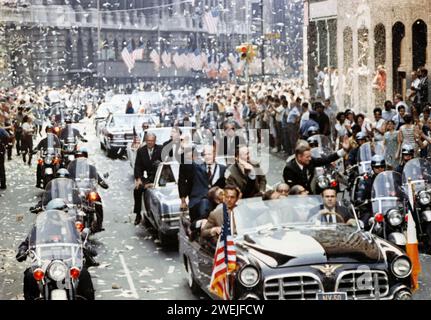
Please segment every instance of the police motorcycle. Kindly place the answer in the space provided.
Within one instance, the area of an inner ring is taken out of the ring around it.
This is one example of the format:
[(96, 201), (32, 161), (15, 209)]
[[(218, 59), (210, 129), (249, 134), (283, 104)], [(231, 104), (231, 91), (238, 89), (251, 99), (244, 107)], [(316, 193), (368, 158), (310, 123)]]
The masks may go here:
[[(312, 194), (319, 194), (325, 189), (330, 187), (335, 189), (339, 192), (339, 187), (337, 169), (338, 171), (337, 164), (331, 165), (316, 167), (313, 179), (311, 183)], [(306, 140), (311, 148), (311, 154), (313, 158), (320, 158), (333, 152), (333, 146), (328, 137), (318, 134), (310, 137)]]
[(20, 246), (17, 260), (21, 262), (30, 256), (31, 262), (31, 267), (25, 271), (24, 286), (24, 294), (26, 299), (49, 300), (78, 300), (85, 299), (94, 300), (94, 290), (90, 275), (84, 266), (84, 247), (88, 237), (88, 233), (84, 237), (84, 241), (75, 226), (74, 219), (61, 210), (49, 209), (38, 214), (35, 224), (26, 240)]
[(55, 148), (54, 135), (51, 133), (47, 133), (47, 147), (40, 150), (39, 155), (38, 163), (41, 167), (41, 176), (44, 189), (47, 186), (48, 182), (52, 180), (55, 174), (60, 167), (61, 163), (61, 149)]
[(86, 227), (93, 231), (96, 230), (97, 218), (96, 210), (101, 210), (103, 213), (103, 208), (100, 195), (97, 190), (98, 178), (96, 170), (91, 170), (90, 166), (86, 158), (78, 158), (71, 162), (68, 167), (68, 171), (70, 172), (70, 178), (74, 180), (77, 186), (82, 202), (82, 209), (84, 213), (83, 221), (85, 229)]
[(360, 146), (358, 151), (357, 160), (357, 164), (347, 170), (351, 172), (357, 169), (357, 175), (352, 177), (349, 183), (350, 187), (350, 198), (354, 203), (356, 199), (356, 193), (358, 184), (361, 179), (369, 179), (372, 174), (371, 160), (374, 155), (379, 155), (384, 156), (384, 145), (379, 143), (375, 144), (368, 142)]
[(405, 218), (404, 197), (402, 189), (402, 177), (398, 172), (392, 171), (385, 171), (378, 174), (373, 182), (371, 199), (373, 216), (370, 219), (369, 224), (372, 225), (371, 232), (401, 247), (406, 245), (406, 238), (404, 232), (407, 226)]
[(406, 163), (403, 170), (402, 177), (402, 182), (404, 190), (410, 206), (412, 209), (412, 215), (415, 221), (418, 238), (419, 242), (423, 243), (424, 247), (427, 252), (431, 252), (431, 163), (427, 160), (419, 158), (414, 158)]
[[(63, 161), (62, 163), (63, 167), (67, 168), (68, 164), (75, 159), (75, 155), (77, 151), (78, 145), (78, 139), (70, 122), (70, 118), (68, 118), (66, 127), (62, 131), (60, 140), (62, 145), (62, 157)], [(87, 142), (87, 140), (81, 138), (82, 142)]]

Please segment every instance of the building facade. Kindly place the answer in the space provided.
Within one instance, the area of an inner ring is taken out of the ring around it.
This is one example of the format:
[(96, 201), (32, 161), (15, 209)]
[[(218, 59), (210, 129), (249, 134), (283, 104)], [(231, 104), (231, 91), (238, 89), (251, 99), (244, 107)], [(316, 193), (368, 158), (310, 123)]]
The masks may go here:
[(379, 94), (373, 86), (373, 80), (379, 66), (383, 66), (386, 73), (386, 87), (383, 93), (385, 99), (392, 100), (395, 93), (399, 93), (405, 96), (410, 84), (410, 72), (421, 66), (431, 70), (431, 32), (427, 29), (431, 24), (431, 0), (422, 0), (305, 0), (304, 5), (304, 67), (306, 82), (312, 95), (316, 91), (315, 76), (315, 66), (336, 68), (340, 79), (337, 91), (332, 92), (339, 104), (339, 108), (351, 107), (360, 112), (370, 113), (375, 106), (380, 106)]
[[(186, 1), (179, 0), (32, 0), (29, 6), (0, 5), (0, 38), (4, 40), (3, 47), (5, 66), (3, 70), (3, 80), (13, 85), (25, 84), (39, 86), (43, 85), (56, 86), (67, 84), (74, 84), (110, 86), (122, 84), (134, 84), (144, 80), (159, 79), (180, 82), (204, 77), (193, 71), (177, 70), (173, 67), (156, 70), (150, 59), (150, 53), (154, 48), (159, 52), (181, 48), (192, 50), (197, 48), (209, 52), (226, 53), (233, 52), (236, 46), (245, 41), (250, 31), (250, 25), (247, 21), (246, 5), (249, 0), (224, 0), (221, 7), (219, 0)], [(144, 47), (144, 59), (135, 63), (135, 67), (129, 72), (121, 57), (121, 50), (130, 43), (133, 48)], [(217, 34), (209, 34), (203, 21), (204, 13), (210, 8), (220, 8)]]

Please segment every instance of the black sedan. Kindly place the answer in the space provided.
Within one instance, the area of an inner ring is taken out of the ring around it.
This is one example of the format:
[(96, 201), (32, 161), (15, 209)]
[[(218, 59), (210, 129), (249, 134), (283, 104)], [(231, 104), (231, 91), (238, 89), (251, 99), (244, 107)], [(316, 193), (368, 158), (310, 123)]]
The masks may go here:
[[(305, 300), (384, 299), (411, 299), (410, 285), (411, 263), (405, 252), (388, 242), (357, 227), (339, 222), (329, 224), (319, 217), (321, 200), (320, 196), (291, 196), (282, 199), (263, 201), (259, 198), (243, 200), (234, 210), (235, 226), (234, 237), (237, 256), (237, 269), (230, 275), (232, 284), (230, 296), (234, 299), (280, 299), (284, 300), (299, 299)], [(217, 298), (209, 290), (214, 257), (215, 242), (204, 239), (191, 231), (189, 218), (185, 214), (181, 218), (179, 238), (179, 250), (187, 272), (189, 285), (193, 291), (198, 292), (202, 288), (211, 298)]]

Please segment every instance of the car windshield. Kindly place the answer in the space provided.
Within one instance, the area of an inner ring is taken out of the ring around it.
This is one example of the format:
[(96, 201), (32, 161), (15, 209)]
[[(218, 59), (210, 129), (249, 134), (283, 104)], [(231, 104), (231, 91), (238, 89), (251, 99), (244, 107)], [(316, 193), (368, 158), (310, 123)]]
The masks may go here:
[(320, 196), (290, 196), (281, 199), (264, 201), (260, 198), (243, 199), (234, 210), (236, 230), (238, 235), (262, 229), (287, 225), (311, 224), (310, 218), (314, 216), (319, 212), (322, 201)]
[(117, 116), (112, 117), (111, 121), (109, 125), (111, 127), (126, 128), (130, 128), (131, 130), (134, 126), (138, 131), (142, 129), (142, 125), (145, 121), (151, 125), (155, 124), (154, 120), (151, 116), (145, 115), (147, 116), (121, 116), (115, 115)]

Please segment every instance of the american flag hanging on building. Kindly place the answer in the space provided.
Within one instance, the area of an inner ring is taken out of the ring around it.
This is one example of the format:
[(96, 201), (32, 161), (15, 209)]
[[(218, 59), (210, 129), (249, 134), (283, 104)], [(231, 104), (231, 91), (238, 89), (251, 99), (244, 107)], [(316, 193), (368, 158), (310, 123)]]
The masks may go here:
[(157, 71), (160, 67), (160, 56), (156, 50), (154, 48), (150, 54), (150, 58), (153, 63), (154, 63), (156, 69)]
[(219, 11), (215, 8), (210, 11), (205, 13), (204, 18), (203, 16), (204, 23), (208, 32), (213, 34), (217, 33), (217, 26), (219, 18)]
[(212, 274), (210, 284), (210, 291), (225, 300), (230, 300), (230, 294), (228, 274), (236, 269), (236, 252), (231, 230), (231, 223), (226, 204), (223, 204), (223, 224), (220, 236), (217, 245), (215, 253)]
[(127, 67), (129, 72), (133, 69), (135, 62), (134, 58), (132, 54), (133, 51), (131, 43), (130, 43), (125, 47), (124, 47), (121, 53), (122, 58), (125, 63)]
[(134, 50), (133, 51), (133, 57), (135, 61), (139, 60), (143, 60), (144, 56), (144, 45), (142, 45), (140, 46)]

